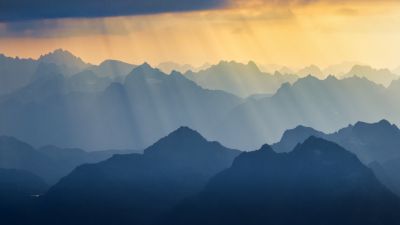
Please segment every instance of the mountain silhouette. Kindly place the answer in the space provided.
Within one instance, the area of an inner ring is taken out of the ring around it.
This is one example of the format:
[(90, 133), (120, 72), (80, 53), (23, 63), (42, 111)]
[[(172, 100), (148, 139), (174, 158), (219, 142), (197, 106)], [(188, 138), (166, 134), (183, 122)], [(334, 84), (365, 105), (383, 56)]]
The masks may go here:
[(372, 171), (362, 164), (357, 157), (336, 144), (319, 138), (311, 137), (299, 145), (290, 153), (275, 153), (269, 146), (265, 145), (258, 151), (242, 153), (234, 161), (231, 167), (213, 177), (204, 190), (196, 196), (187, 200), (174, 209), (160, 224), (283, 224), (384, 224), (395, 224), (399, 222), (400, 199), (389, 191), (377, 180)]
[(278, 73), (274, 74), (262, 73), (254, 62), (250, 62), (247, 64), (243, 64), (232, 61), (231, 62), (221, 61), (220, 63), (209, 68), (198, 72), (194, 72), (190, 71), (184, 74), (184, 76), (194, 81), (201, 86), (208, 89), (217, 90), (223, 90), (241, 97), (247, 97), (254, 94), (271, 94), (275, 93), (282, 83), (289, 82), (294, 82), (298, 77), (291, 75), (283, 75)]
[(328, 75), (334, 75), (338, 77), (342, 77), (352, 69), (357, 63), (357, 62), (346, 61), (338, 64), (331, 65), (323, 69), (323, 74)]
[(92, 71), (96, 74), (101, 77), (106, 77), (115, 79), (120, 80), (122, 81), (125, 76), (133, 70), (136, 66), (136, 65), (129, 64), (121, 61), (115, 60), (106, 60), (97, 66), (92, 66), (92, 67), (88, 69)]
[(356, 124), (345, 127), (333, 133), (327, 134), (315, 130), (311, 128), (307, 128), (302, 126), (297, 127), (294, 129), (286, 131), (279, 142), (273, 145), (273, 148), (280, 152), (289, 152), (293, 147), (302, 142), (311, 136), (316, 136), (321, 137), (339, 144), (354, 153), (364, 162), (368, 164), (375, 161), (382, 163), (395, 158), (400, 157), (400, 129), (386, 120), (381, 120), (381, 121), (374, 123), (357, 122)]
[(310, 65), (300, 70), (295, 74), (297, 74), (301, 77), (306, 77), (311, 75), (312, 76), (320, 78), (324, 78), (324, 75), (322, 71), (318, 66), (314, 65)]
[(65, 75), (70, 75), (75, 74), (81, 71), (90, 67), (91, 65), (87, 63), (86, 63), (80, 58), (74, 55), (70, 52), (62, 49), (56, 49), (56, 50), (47, 54), (41, 56), (38, 60), (40, 62), (48, 64), (55, 64), (61, 67)]
[(198, 71), (198, 69), (188, 64), (180, 64), (173, 62), (163, 62), (159, 64), (156, 67), (165, 73), (169, 74), (174, 71), (180, 72), (181, 73), (185, 73), (189, 71)]
[(46, 204), (49, 211), (46, 215), (54, 215), (54, 218), (59, 218), (61, 224), (125, 224), (129, 223), (140, 224), (146, 224), (168, 210), (184, 198), (201, 190), (210, 177), (230, 166), (234, 158), (238, 155), (240, 151), (228, 149), (216, 142), (209, 142), (198, 133), (186, 127), (182, 127), (163, 138), (145, 150), (144, 154), (116, 155), (110, 159), (99, 163), (80, 166), (54, 186), (45, 196)]
[(344, 77), (348, 77), (355, 76), (364, 77), (376, 83), (381, 84), (387, 86), (394, 80), (398, 78), (398, 76), (387, 69), (375, 69), (370, 66), (364, 65), (354, 65), (350, 71), (346, 74), (345, 73)]
[(272, 148), (276, 150), (278, 152), (288, 152), (292, 150), (297, 145), (303, 142), (307, 139), (312, 136), (317, 137), (324, 137), (325, 139), (326, 134), (309, 127), (307, 127), (300, 125), (293, 129), (289, 129), (284, 132), (280, 141), (272, 145)]

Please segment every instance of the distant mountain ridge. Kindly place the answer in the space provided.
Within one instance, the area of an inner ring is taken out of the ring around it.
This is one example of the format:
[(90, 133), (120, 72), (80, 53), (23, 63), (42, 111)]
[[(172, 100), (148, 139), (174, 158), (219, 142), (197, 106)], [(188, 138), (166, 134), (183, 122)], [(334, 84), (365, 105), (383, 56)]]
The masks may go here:
[(248, 64), (243, 64), (232, 61), (231, 62), (221, 61), (220, 63), (209, 68), (198, 72), (194, 72), (190, 71), (184, 74), (184, 76), (194, 81), (204, 88), (215, 90), (222, 90), (236, 95), (242, 97), (247, 97), (254, 94), (273, 94), (283, 83), (288, 82), (292, 83), (298, 78), (293, 75), (283, 74), (277, 73), (273, 74), (269, 74), (261, 72), (255, 63), (250, 61)]
[[(47, 184), (51, 185), (58, 181), (62, 177), (66, 175), (70, 172), (77, 166), (86, 163), (102, 161), (110, 157), (114, 154), (114, 151), (88, 153), (80, 149), (66, 149), (53, 146), (47, 146), (37, 149), (34, 148), (28, 144), (12, 137), (0, 136), (0, 168), (23, 170), (28, 171), (31, 173), (44, 179)], [(127, 149), (124, 153), (131, 153)]]
[(385, 86), (387, 86), (394, 80), (399, 78), (399, 75), (394, 74), (388, 69), (375, 69), (370, 66), (356, 65), (354, 65), (350, 71), (346, 74), (345, 73), (344, 77), (348, 77), (355, 76), (364, 77), (376, 83), (381, 84)]
[[(397, 100), (400, 95), (400, 88), (395, 79), (387, 89), (364, 78), (354, 77), (339, 79), (332, 75), (322, 80), (309, 76), (299, 79), (294, 75), (276, 73), (270, 74), (261, 72), (255, 63), (244, 64), (233, 62), (223, 62), (201, 71), (184, 73), (174, 72), (168, 75), (147, 64), (137, 66), (114, 60), (107, 60), (99, 65), (90, 65), (65, 50), (59, 50), (42, 57), (42, 60), (23, 60), (15, 58), (3, 57), (6, 65), (15, 65), (4, 69), (6, 75), (0, 74), (0, 84), (13, 84), (0, 90), (5, 92), (0, 97), (0, 134), (14, 136), (30, 143), (36, 147), (48, 144), (69, 147), (79, 147), (85, 149), (143, 149), (180, 126), (190, 126), (204, 134), (207, 138), (219, 141), (229, 147), (252, 150), (263, 144), (276, 142), (285, 130), (301, 124), (315, 128), (324, 132), (331, 132), (352, 123), (359, 121), (376, 121), (384, 117), (396, 124), (400, 124), (397, 116), (400, 111)], [(17, 73), (24, 72), (23, 76), (9, 82), (9, 76)], [(68, 72), (66, 68), (83, 69), (76, 73)], [(338, 71), (349, 65), (343, 64), (334, 68)], [(234, 94), (247, 97), (238, 97)]]
[[(19, 91), (0, 100), (0, 120), (2, 124), (0, 128), (0, 133), (20, 138), (36, 146), (51, 144), (59, 146), (73, 147), (77, 146), (86, 149), (142, 149), (153, 143), (158, 139), (180, 126), (191, 126), (201, 131), (210, 130), (213, 125), (231, 109), (242, 102), (240, 98), (222, 91), (215, 91), (203, 89), (195, 83), (187, 79), (179, 73), (165, 74), (147, 64), (143, 64), (134, 68), (121, 82), (107, 80), (107, 78), (94, 78), (93, 73), (89, 71), (69, 77), (64, 76), (57, 72), (57, 66), (43, 65), (43, 71), (41, 77)], [(15, 123), (15, 121), (26, 121), (22, 123)], [(34, 132), (38, 135), (30, 135)]]
[(321, 80), (311, 76), (300, 79), (291, 85), (289, 84), (283, 84), (274, 95), (256, 100), (247, 101), (237, 107), (215, 127), (221, 135), (217, 134), (215, 138), (227, 146), (250, 150), (254, 149), (266, 142), (271, 143), (278, 141), (283, 132), (291, 127), (301, 124), (305, 126), (312, 127), (324, 132), (332, 132), (349, 124), (359, 121), (377, 121), (383, 118), (386, 118), (399, 125), (399, 119), (396, 112), (400, 112), (400, 108), (396, 101), (397, 95), (393, 95), (394, 90), (391, 90), (376, 84), (364, 78), (354, 77), (342, 79), (338, 79), (333, 76), (329, 76), (325, 79)]
[(390, 123), (386, 120), (382, 120), (375, 123), (358, 122), (341, 129), (336, 132), (328, 134), (307, 127), (299, 126), (293, 129), (286, 131), (279, 142), (273, 145), (273, 148), (280, 152), (289, 152), (291, 149), (311, 136), (315, 136), (327, 139), (337, 143), (356, 154), (364, 162), (368, 164), (374, 161), (384, 162), (395, 158), (400, 157), (400, 130), (397, 126)]

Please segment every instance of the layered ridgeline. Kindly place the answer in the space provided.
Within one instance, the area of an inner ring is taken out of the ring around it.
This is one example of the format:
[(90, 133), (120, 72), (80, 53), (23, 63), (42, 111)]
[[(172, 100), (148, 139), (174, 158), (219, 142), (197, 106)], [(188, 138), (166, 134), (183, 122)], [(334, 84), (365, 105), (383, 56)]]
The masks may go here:
[(186, 127), (181, 127), (146, 149), (143, 154), (116, 155), (109, 159), (95, 164), (86, 164), (78, 167), (52, 187), (43, 195), (47, 187), (41, 179), (27, 172), (0, 170), (0, 206), (4, 203), (13, 203), (0, 212), (2, 222), (12, 225), (35, 224), (83, 225), (120, 224), (137, 224), (141, 225), (162, 224), (287, 224), (368, 224), (375, 225), (398, 224), (400, 220), (400, 199), (382, 185), (376, 178), (373, 172), (358, 160), (356, 156), (334, 143), (311, 136), (288, 153), (277, 153), (267, 145), (254, 152), (242, 152), (227, 148), (216, 142), (209, 142), (197, 132)]
[(400, 129), (394, 125), (385, 120), (382, 120), (376, 123), (372, 123), (358, 122), (354, 125), (350, 125), (335, 132), (330, 134), (326, 134), (309, 127), (299, 126), (293, 129), (286, 131), (279, 142), (273, 145), (273, 148), (278, 152), (289, 152), (297, 145), (305, 141), (308, 137), (313, 136), (321, 137), (339, 144), (352, 152), (358, 156), (364, 164), (369, 165), (374, 171), (380, 180), (393, 191), (400, 194), (400, 177), (398, 173), (400, 162)]
[(124, 150), (118, 151), (114, 150), (91, 152), (90, 153), (80, 149), (73, 149), (61, 148), (54, 146), (47, 146), (36, 149), (30, 145), (12, 137), (0, 136), (0, 168), (15, 169), (27, 171), (40, 177), (47, 183), (51, 185), (55, 183), (62, 177), (68, 174), (77, 166), (86, 163), (92, 163), (101, 161), (106, 159), (117, 153), (122, 154), (132, 153), (134, 150)]
[(246, 65), (232, 61), (230, 62), (222, 61), (218, 64), (197, 72), (190, 71), (185, 73), (184, 76), (194, 81), (204, 88), (215, 90), (222, 90), (244, 98), (252, 95), (261, 94), (273, 94), (282, 84), (287, 82), (292, 83), (298, 79), (296, 75), (282, 74), (278, 72), (274, 74), (268, 74), (260, 71), (256, 64), (254, 62), (250, 62)]
[(0, 95), (9, 94), (27, 85), (37, 78), (38, 74), (47, 71), (39, 68), (40, 67), (52, 66), (57, 68), (57, 73), (62, 74), (69, 77), (85, 71), (91, 71), (99, 77), (104, 77), (116, 79), (121, 79), (121, 77), (125, 76), (136, 66), (115, 60), (107, 60), (97, 66), (86, 63), (83, 60), (67, 51), (60, 49), (53, 52), (43, 55), (38, 60), (30, 59), (22, 59), (9, 57), (0, 54)]
[(266, 142), (271, 143), (277, 142), (285, 130), (299, 125), (303, 125), (315, 128), (324, 132), (332, 132), (353, 123), (360, 121), (378, 121), (383, 118), (387, 118), (397, 124), (400, 122), (397, 115), (400, 111), (400, 105), (398, 104), (398, 85), (387, 88), (376, 84), (364, 78), (353, 77), (340, 80), (333, 76), (330, 76), (323, 80), (310, 76), (297, 80), (293, 85), (287, 84), (283, 85), (273, 96), (254, 100), (249, 100), (232, 110), (216, 128), (215, 138), (228, 146), (234, 146), (238, 148), (254, 149)]
[(389, 69), (375, 69), (369, 66), (365, 65), (354, 65), (350, 71), (346, 74), (343, 75), (343, 77), (350, 77), (355, 76), (364, 77), (378, 84), (382, 84), (382, 85), (386, 86), (390, 85), (391, 82), (399, 78), (399, 74), (392, 73)]
[[(219, 141), (228, 147), (249, 150), (256, 149), (266, 142), (271, 143), (277, 142), (285, 130), (301, 125), (313, 127), (324, 132), (332, 132), (349, 124), (359, 121), (377, 121), (383, 118), (388, 119), (396, 124), (400, 123), (397, 116), (400, 111), (398, 101), (400, 94), (399, 80), (393, 81), (387, 88), (360, 77), (340, 79), (330, 76), (322, 80), (309, 76), (299, 79), (292, 75), (268, 74), (261, 72), (254, 63), (243, 64), (232, 62), (223, 62), (198, 72), (189, 72), (183, 75), (177, 72), (168, 75), (146, 64), (138, 66), (108, 59), (99, 65), (89, 65), (67, 51), (58, 50), (35, 60), (25, 60), (0, 56), (1, 68), (0, 85), (14, 83), (4, 88), (4, 93), (0, 95), (0, 134), (14, 136), (31, 144), (36, 147), (48, 144), (66, 147), (77, 147), (85, 149), (143, 149), (180, 126), (190, 126), (204, 134), (207, 138)], [(322, 70), (324, 77), (328, 71), (343, 71), (349, 66), (345, 64)], [(321, 69), (311, 66), (303, 70), (303, 74), (312, 73), (320, 74)], [(242, 96), (252, 95), (245, 99), (234, 95), (229, 92)], [(11, 74), (18, 74), (10, 80)], [(373, 74), (375, 69), (370, 68)]]
[[(166, 74), (145, 64), (134, 68), (130, 73), (122, 77), (116, 75), (115, 79), (111, 76), (104, 77), (97, 74), (96, 70), (86, 70), (71, 76), (65, 76), (56, 64), (40, 64), (36, 73), (34, 79), (26, 86), (11, 94), (0, 97), (0, 134), (4, 134), (17, 137), (36, 146), (49, 144), (68, 147), (78, 147), (86, 149), (118, 149), (135, 148), (142, 149), (182, 125), (191, 126), (205, 132), (213, 126), (234, 107), (238, 105), (242, 100), (236, 96), (220, 91), (213, 91), (204, 89), (178, 73)], [(118, 62), (107, 62), (108, 66), (100, 65), (96, 69), (109, 67)]]
[(162, 214), (166, 212), (183, 199), (200, 191), (206, 183), (210, 177), (230, 166), (233, 160), (240, 152), (236, 150), (226, 148), (216, 142), (209, 142), (198, 133), (186, 127), (182, 127), (163, 138), (145, 150), (143, 154), (117, 155), (108, 160), (95, 164), (80, 166), (54, 186), (44, 197), (46, 211), (42, 223), (61, 224), (148, 224)]
[(321, 224), (332, 225), (341, 224), (345, 225), (362, 224), (400, 224), (400, 199), (378, 182), (372, 171), (363, 165), (355, 156), (336, 144), (312, 136), (289, 153), (275, 153), (269, 146), (265, 145), (258, 151), (243, 153), (237, 157), (230, 168), (214, 176), (202, 192), (178, 205), (169, 215), (164, 217), (159, 224), (197, 224), (201, 225), (248, 224), (252, 225), (271, 224)]

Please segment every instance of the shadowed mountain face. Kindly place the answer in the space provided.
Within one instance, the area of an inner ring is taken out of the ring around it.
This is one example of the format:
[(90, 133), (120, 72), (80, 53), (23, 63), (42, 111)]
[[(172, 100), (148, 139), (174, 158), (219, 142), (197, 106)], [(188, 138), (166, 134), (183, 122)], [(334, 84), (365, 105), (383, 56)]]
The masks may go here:
[(145, 224), (151, 221), (183, 199), (201, 190), (210, 177), (230, 166), (234, 158), (238, 155), (239, 151), (228, 149), (215, 142), (209, 142), (196, 132), (188, 128), (182, 127), (157, 142), (145, 150), (143, 155), (136, 154), (115, 156), (101, 163), (81, 166), (74, 170), (71, 174), (64, 178), (49, 191), (45, 197), (46, 205), (50, 215), (55, 215), (49, 222), (56, 220), (61, 224)]
[(217, 65), (212, 66), (209, 68), (196, 73), (190, 71), (184, 74), (184, 76), (194, 81), (201, 86), (208, 89), (217, 90), (222, 90), (236, 95), (242, 97), (247, 97), (256, 94), (273, 94), (284, 83), (288, 82), (292, 83), (298, 78), (292, 75), (284, 75), (277, 73), (273, 75), (261, 72), (254, 62), (249, 62), (247, 65), (239, 63), (222, 61)]
[(176, 208), (167, 218), (168, 224), (265, 224), (333, 224), (395, 224), (400, 222), (400, 217), (398, 213), (400, 209), (400, 200), (379, 183), (372, 172), (359, 161), (357, 157), (336, 144), (312, 136), (302, 144), (297, 146), (291, 153), (276, 153), (268, 146), (263, 146), (259, 151), (243, 153), (235, 159), (232, 167), (213, 177), (204, 190), (198, 195), (186, 201)]

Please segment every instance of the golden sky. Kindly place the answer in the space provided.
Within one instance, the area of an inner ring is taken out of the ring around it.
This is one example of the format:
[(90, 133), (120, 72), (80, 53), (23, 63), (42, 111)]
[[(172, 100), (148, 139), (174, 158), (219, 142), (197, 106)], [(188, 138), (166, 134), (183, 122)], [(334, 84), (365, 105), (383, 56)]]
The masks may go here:
[(0, 52), (10, 56), (29, 57), (36, 58), (41, 54), (60, 48), (66, 49), (79, 56), (86, 61), (96, 64), (107, 58), (117, 59), (136, 64), (146, 61), (155, 65), (164, 61), (201, 65), (206, 62), (214, 63), (220, 60), (233, 60), (245, 62), (252, 60), (264, 64), (279, 64), (297, 67), (313, 64), (325, 66), (346, 61), (356, 61), (366, 63), (376, 67), (387, 67), (392, 68), (400, 66), (400, 1), (385, 0), (381, 1), (367, 0), (334, 1), (330, 0), (321, 1), (303, 0), (294, 1), (238, 0), (224, 8), (204, 11), (159, 14), (140, 16), (131, 16), (85, 19), (58, 19), (24, 22), (0, 23)]

